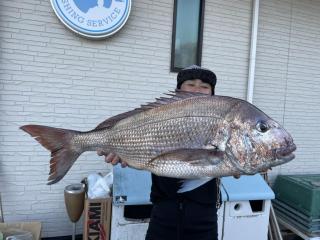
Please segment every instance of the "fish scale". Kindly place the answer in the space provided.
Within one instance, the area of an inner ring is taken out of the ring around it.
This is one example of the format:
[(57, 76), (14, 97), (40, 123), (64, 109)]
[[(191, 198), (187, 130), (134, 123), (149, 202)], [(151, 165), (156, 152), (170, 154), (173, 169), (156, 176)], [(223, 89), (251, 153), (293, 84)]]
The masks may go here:
[[(213, 122), (210, 118), (206, 122), (197, 118), (188, 118), (189, 121), (181, 120), (181, 124), (177, 124), (177, 120), (175, 119), (166, 120), (153, 125), (142, 126), (141, 128), (127, 129), (116, 134), (110, 133), (112, 135), (112, 139), (120, 139), (119, 144), (112, 140), (108, 141), (111, 145), (110, 147), (121, 156), (121, 149), (126, 149), (132, 151), (124, 151), (128, 154), (122, 156), (125, 159), (134, 160), (130, 156), (135, 152), (139, 153), (138, 158), (144, 158), (145, 151), (141, 151), (140, 147), (149, 146), (147, 158), (154, 157), (166, 150), (172, 150), (180, 148), (201, 148), (205, 142), (209, 137), (209, 131)], [(146, 132), (149, 134), (142, 134)], [(201, 128), (198, 127), (202, 124)]]

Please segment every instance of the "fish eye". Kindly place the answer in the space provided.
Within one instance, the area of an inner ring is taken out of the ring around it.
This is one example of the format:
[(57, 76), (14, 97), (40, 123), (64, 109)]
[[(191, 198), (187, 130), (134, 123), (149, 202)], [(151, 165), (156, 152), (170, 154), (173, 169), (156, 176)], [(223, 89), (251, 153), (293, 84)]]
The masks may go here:
[(257, 130), (263, 133), (267, 132), (269, 129), (269, 127), (267, 123), (263, 121), (261, 121), (257, 123), (256, 128)]

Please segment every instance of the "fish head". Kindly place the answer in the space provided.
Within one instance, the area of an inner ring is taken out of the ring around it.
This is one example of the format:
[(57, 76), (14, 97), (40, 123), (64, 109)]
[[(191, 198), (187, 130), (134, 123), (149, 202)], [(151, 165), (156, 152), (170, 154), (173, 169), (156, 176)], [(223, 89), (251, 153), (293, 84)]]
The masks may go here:
[(235, 108), (230, 113), (231, 118), (229, 120), (231, 127), (229, 140), (227, 144), (226, 152), (227, 154), (234, 164), (236, 168), (246, 174), (253, 174), (266, 171), (272, 167), (286, 163), (294, 159), (295, 155), (293, 153), (296, 149), (292, 136), (279, 124), (253, 105), (243, 101)]

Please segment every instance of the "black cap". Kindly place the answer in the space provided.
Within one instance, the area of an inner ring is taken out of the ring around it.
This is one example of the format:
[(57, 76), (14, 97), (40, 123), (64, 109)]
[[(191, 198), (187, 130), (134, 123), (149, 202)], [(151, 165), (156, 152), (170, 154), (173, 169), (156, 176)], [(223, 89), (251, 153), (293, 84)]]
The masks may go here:
[(188, 80), (199, 79), (206, 83), (210, 84), (212, 88), (212, 95), (214, 95), (214, 91), (217, 79), (215, 73), (205, 68), (201, 68), (200, 66), (194, 65), (192, 65), (188, 67), (183, 69), (178, 73), (177, 78), (177, 89), (180, 89), (181, 86), (184, 81)]

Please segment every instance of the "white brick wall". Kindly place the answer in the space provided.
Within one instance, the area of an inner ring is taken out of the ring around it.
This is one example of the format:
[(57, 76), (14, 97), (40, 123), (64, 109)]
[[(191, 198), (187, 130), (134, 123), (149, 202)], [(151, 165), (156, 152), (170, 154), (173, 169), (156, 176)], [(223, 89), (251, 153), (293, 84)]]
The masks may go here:
[(216, 73), (218, 80), (216, 94), (223, 95), (230, 95), (236, 97), (245, 98), (246, 94), (246, 87), (248, 67), (248, 54), (250, 42), (249, 38), (251, 30), (251, 1), (244, 0), (246, 1), (206, 1), (205, 17), (205, 21), (203, 39), (203, 53), (202, 64), (211, 68)]
[[(32, 123), (82, 130), (89, 130), (110, 116), (134, 108), (175, 87), (175, 73), (170, 73), (170, 60), (173, 1), (161, 0), (134, 0), (130, 18), (122, 30), (112, 37), (104, 40), (94, 41), (81, 38), (64, 27), (54, 14), (49, 1), (39, 0), (1, 0), (0, 5), (1, 62), (0, 69), (0, 117), (0, 189), (3, 199), (4, 216), (6, 221), (38, 220), (43, 223), (42, 237), (66, 235), (70, 235), (72, 228), (65, 211), (63, 196), (63, 190), (66, 185), (79, 181), (90, 173), (98, 171), (107, 172), (111, 169), (103, 160), (94, 153), (84, 153), (61, 182), (51, 186), (45, 185), (49, 169), (49, 153), (18, 128), (22, 125)], [(319, 172), (320, 165), (315, 157), (319, 154), (319, 131), (316, 118), (320, 116), (319, 103), (319, 37), (319, 1), (266, 0), (261, 2), (260, 29), (258, 43), (257, 68), (254, 103), (282, 123), (294, 134), (298, 147), (297, 160), (276, 170), (275, 173), (308, 172)], [(206, 0), (202, 65), (214, 70), (218, 77), (217, 94), (245, 98), (248, 66), (251, 20), (251, 0), (238, 1)], [(81, 233), (82, 226), (79, 222), (77, 231)]]
[(261, 1), (259, 28), (256, 79), (256, 83), (254, 93), (254, 103), (271, 116), (284, 125), (287, 130), (292, 134), (297, 145), (296, 159), (289, 163), (276, 168), (272, 171), (271, 179), (275, 178), (276, 174), (289, 174), (320, 173), (320, 165), (317, 158), (320, 152), (320, 130), (317, 126), (317, 120), (320, 115), (320, 69), (319, 71), (320, 59), (319, 55), (320, 49), (320, 29), (318, 24), (320, 20), (320, 1), (273, 1)]
[[(80, 37), (65, 28), (54, 14), (49, 1), (0, 1), (1, 26), (1, 79), (0, 158), (0, 190), (2, 194), (5, 221), (37, 220), (43, 223), (42, 237), (66, 235), (71, 235), (72, 226), (67, 217), (64, 204), (63, 191), (66, 185), (79, 181), (90, 173), (98, 171), (107, 172), (111, 169), (103, 160), (94, 153), (86, 153), (75, 163), (70, 172), (60, 183), (52, 186), (45, 185), (49, 169), (49, 153), (27, 135), (18, 129), (21, 125), (32, 123), (83, 130), (90, 130), (109, 116), (132, 109), (175, 87), (175, 74), (169, 72), (169, 60), (171, 44), (172, 3), (165, 1), (134, 1), (130, 18), (124, 28), (113, 37), (99, 41), (92, 41)], [(78, 223), (78, 234), (82, 229), (82, 224)]]

